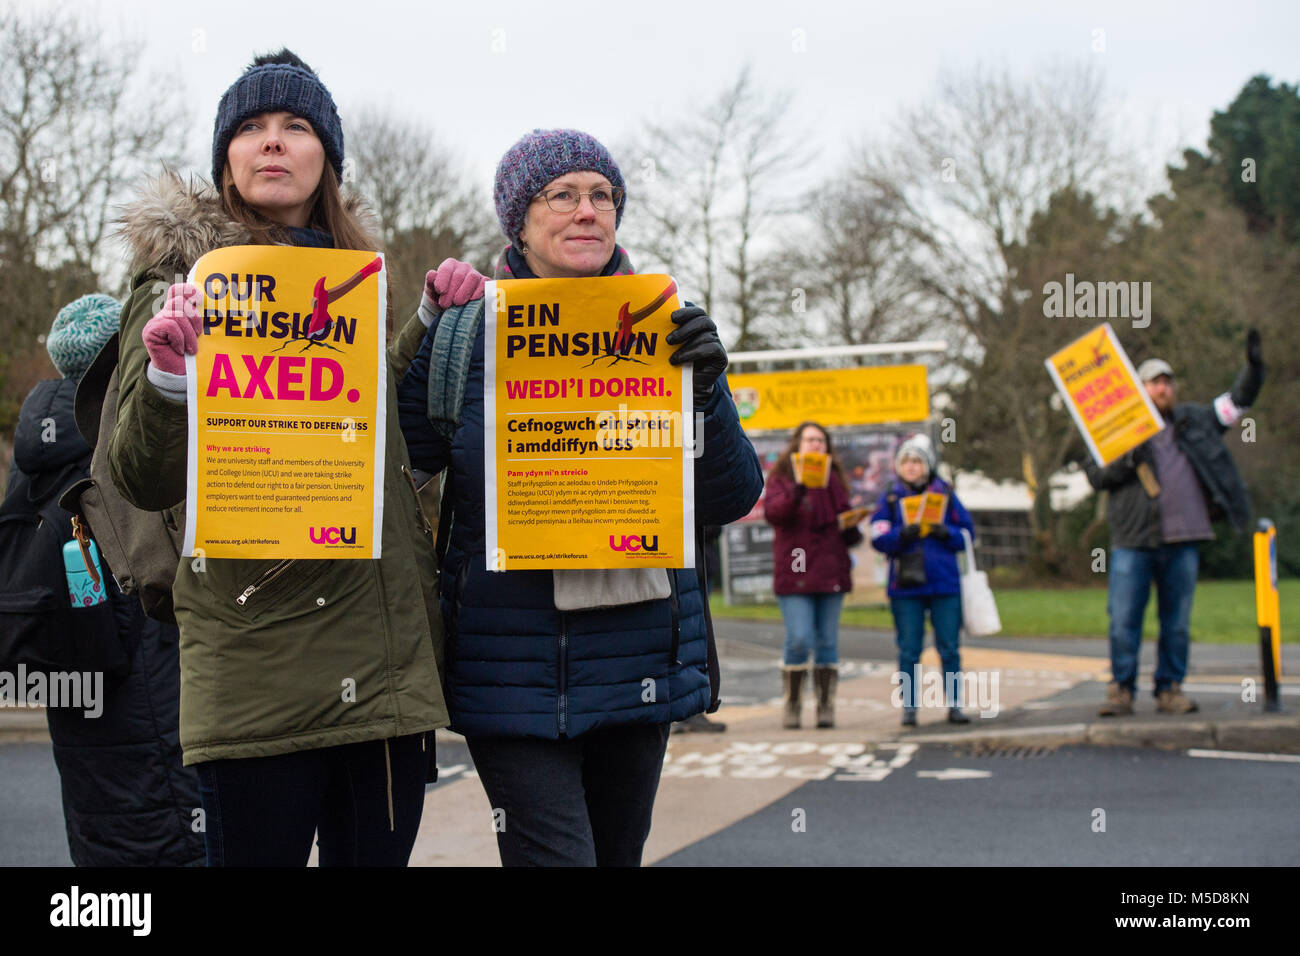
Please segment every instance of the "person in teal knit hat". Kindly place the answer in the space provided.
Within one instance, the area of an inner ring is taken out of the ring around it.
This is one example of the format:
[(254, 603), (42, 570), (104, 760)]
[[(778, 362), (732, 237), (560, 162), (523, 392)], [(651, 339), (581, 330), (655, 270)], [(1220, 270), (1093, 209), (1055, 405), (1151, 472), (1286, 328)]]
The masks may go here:
[(46, 347), (52, 361), (62, 378), (79, 379), (102, 347), (118, 330), (120, 321), (121, 303), (106, 293), (91, 293), (68, 303), (58, 313), (45, 341)]
[[(179, 737), (179, 664), (177, 627), (147, 617), (138, 597), (121, 592), (102, 553), (100, 563), (110, 615), (78, 614), (67, 623), (65, 668), (73, 673), (99, 671), (93, 707), (50, 705), (44, 710), (59, 777), (68, 856), (76, 866), (201, 866), (205, 858), (202, 834), (193, 831), (193, 810), (200, 805), (197, 772), (183, 766)], [(45, 514), (56, 513), (63, 543), (72, 539), (71, 514), (58, 506), (51, 508), (69, 487), (88, 475), (92, 450), (76, 426), (74, 402), (78, 384), (93, 360), (118, 330), (122, 303), (107, 294), (91, 293), (61, 308), (44, 341), (58, 376), (38, 383), (24, 401), (14, 435), (14, 456), (4, 505), (13, 506), (24, 499)], [(44, 567), (43, 552), (31, 551), (18, 557), (30, 568)], [(54, 581), (28, 581), (67, 594), (61, 574)], [(89, 657), (78, 656), (92, 646), (96, 651)]]

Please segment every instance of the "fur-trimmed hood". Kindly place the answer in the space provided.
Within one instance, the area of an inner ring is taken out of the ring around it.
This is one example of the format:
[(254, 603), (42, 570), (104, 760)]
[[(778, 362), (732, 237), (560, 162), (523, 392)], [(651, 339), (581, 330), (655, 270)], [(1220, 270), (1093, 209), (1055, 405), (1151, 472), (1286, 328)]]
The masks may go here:
[(253, 237), (247, 227), (231, 219), (223, 210), (217, 192), (206, 180), (196, 177), (186, 183), (175, 171), (169, 171), (144, 186), (136, 200), (128, 205), (119, 221), (119, 234), (129, 248), (132, 272), (155, 267), (166, 273), (187, 274), (195, 261), (207, 252), (220, 247), (250, 243)]
[[(131, 271), (135, 273), (143, 269), (156, 269), (165, 274), (187, 274), (195, 261), (208, 252), (221, 247), (249, 244), (255, 241), (249, 228), (226, 215), (214, 186), (201, 177), (192, 177), (187, 184), (176, 172), (169, 170), (142, 188), (136, 200), (126, 206), (118, 222), (118, 233), (129, 249)], [(355, 217), (363, 229), (373, 236), (378, 232), (374, 218), (358, 196), (344, 196), (344, 208)]]

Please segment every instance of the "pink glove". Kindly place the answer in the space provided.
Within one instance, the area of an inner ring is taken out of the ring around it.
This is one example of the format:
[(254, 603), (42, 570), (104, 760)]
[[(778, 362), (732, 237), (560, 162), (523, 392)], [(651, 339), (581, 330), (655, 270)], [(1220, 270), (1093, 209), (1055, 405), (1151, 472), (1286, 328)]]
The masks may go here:
[(197, 337), (201, 330), (201, 315), (198, 307), (199, 291), (197, 287), (188, 283), (170, 285), (164, 306), (143, 328), (142, 336), (152, 364), (157, 370), (183, 376), (186, 372), (184, 354), (195, 354), (197, 350)]
[(463, 305), (483, 295), (486, 277), (478, 272), (470, 265), (452, 258), (446, 258), (436, 270), (430, 270), (426, 276), (426, 295), (442, 309)]

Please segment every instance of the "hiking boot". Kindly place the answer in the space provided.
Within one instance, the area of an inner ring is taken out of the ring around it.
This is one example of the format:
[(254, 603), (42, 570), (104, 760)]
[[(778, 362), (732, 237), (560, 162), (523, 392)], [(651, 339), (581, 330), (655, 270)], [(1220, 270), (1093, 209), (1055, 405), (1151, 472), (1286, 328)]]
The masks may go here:
[(816, 694), (817, 710), (816, 727), (821, 728), (830, 728), (834, 726), (835, 715), (834, 710), (834, 699), (837, 686), (838, 672), (836, 665), (818, 666), (814, 668), (813, 675)]
[(903, 709), (902, 722), (902, 726), (907, 727), (913, 727), (917, 726), (917, 712), (915, 707), (906, 707)]
[(1106, 702), (1098, 709), (1099, 716), (1131, 716), (1134, 712), (1132, 691), (1113, 681), (1108, 684)]
[(967, 724), (971, 722), (971, 719), (963, 713), (960, 707), (954, 706), (949, 708), (948, 718), (948, 722), (954, 724)]
[(698, 714), (680, 721), (673, 723), (670, 732), (674, 734), (687, 732), (702, 733), (712, 733), (725, 732), (727, 726), (725, 722), (709, 720), (704, 714)]
[(784, 702), (783, 728), (788, 729), (798, 729), (800, 725), (802, 701), (801, 694), (804, 680), (808, 670), (804, 667), (782, 666)]
[(1157, 692), (1157, 708), (1159, 712), (1179, 715), (1197, 711), (1199, 706), (1192, 700), (1183, 694), (1179, 683), (1175, 682), (1169, 685), (1167, 689)]

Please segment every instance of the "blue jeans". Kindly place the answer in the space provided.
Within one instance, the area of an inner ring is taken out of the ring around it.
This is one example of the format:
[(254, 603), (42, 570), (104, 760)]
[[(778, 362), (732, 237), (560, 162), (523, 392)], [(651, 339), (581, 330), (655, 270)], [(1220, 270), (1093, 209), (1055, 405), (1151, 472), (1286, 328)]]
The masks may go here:
[(839, 593), (779, 595), (778, 600), (786, 630), (783, 657), (784, 665), (799, 666), (806, 664), (811, 649), (816, 666), (830, 666), (838, 663), (838, 626), (844, 595)]
[(1143, 621), (1153, 581), (1156, 587), (1159, 624), (1155, 686), (1157, 693), (1175, 682), (1182, 682), (1186, 673), (1190, 638), (1189, 625), (1199, 562), (1199, 549), (1197, 541), (1140, 549), (1112, 548), (1108, 586), (1109, 640), (1113, 679), (1132, 692), (1136, 685)]
[(923, 648), (925, 617), (928, 609), (935, 638), (935, 645), (942, 662), (945, 688), (953, 687), (953, 698), (946, 701), (949, 706), (961, 706), (961, 695), (959, 633), (962, 621), (961, 594), (923, 597), (891, 597), (890, 603), (897, 630), (896, 638), (899, 650), (899, 670), (906, 678), (902, 685), (904, 708), (915, 708), (920, 694), (916, 668)]

